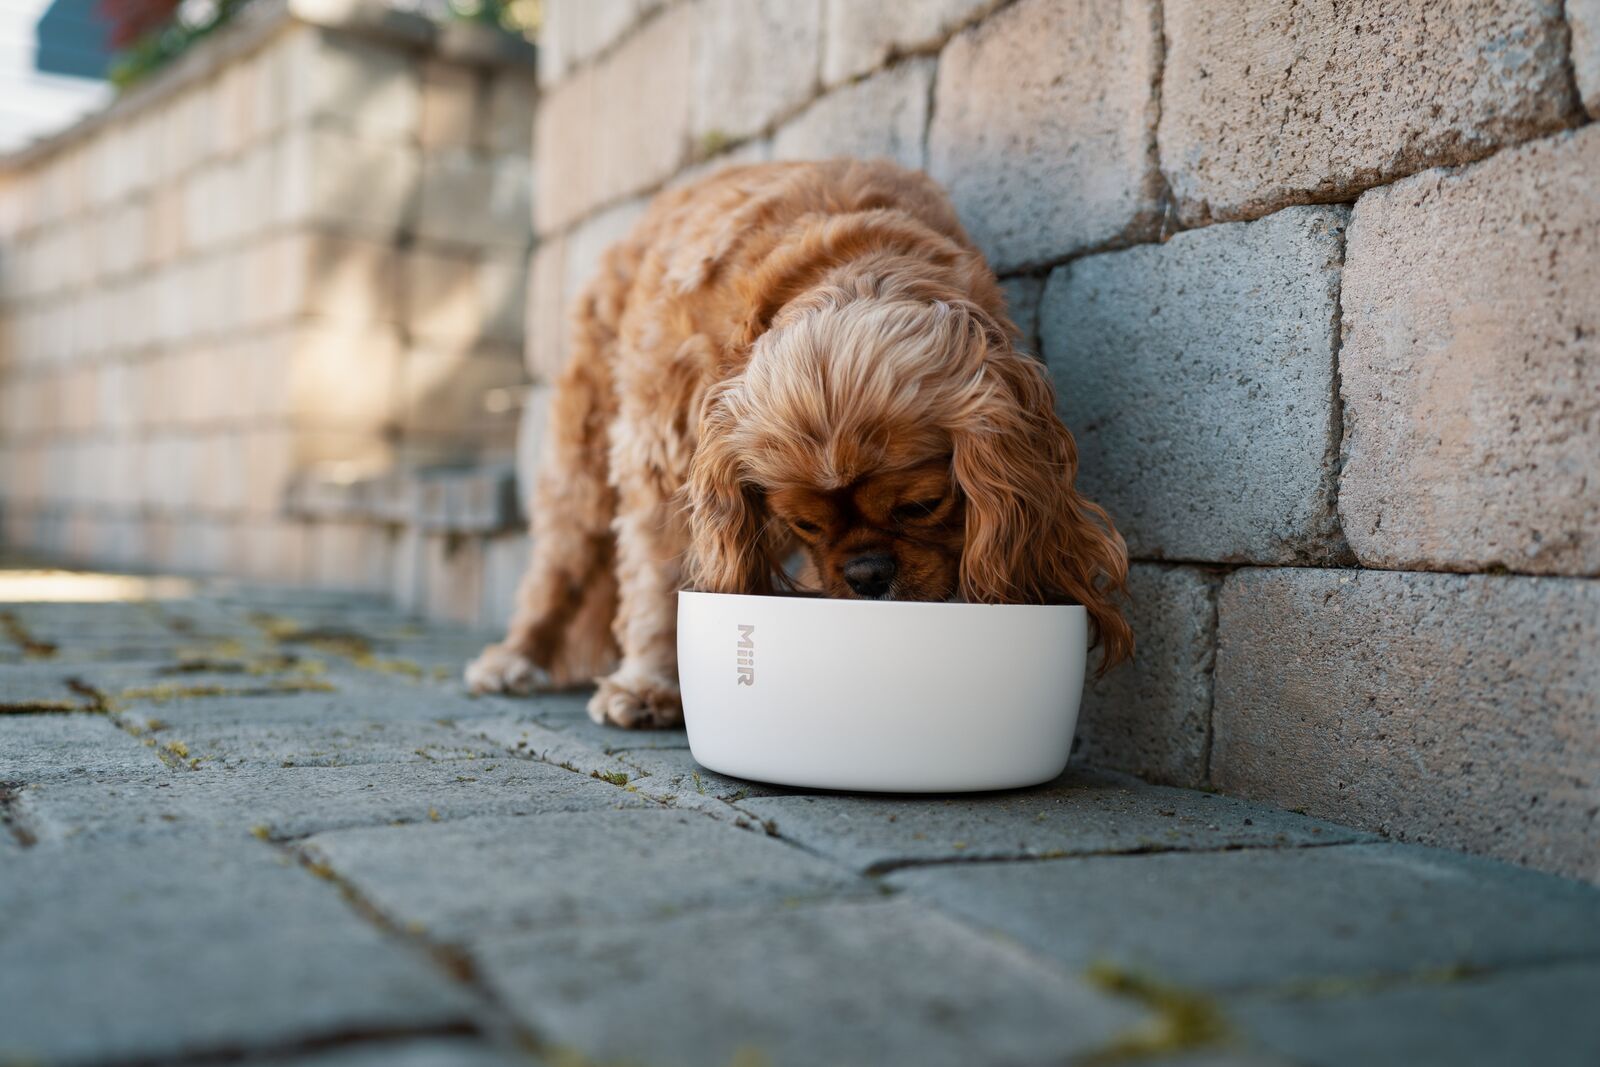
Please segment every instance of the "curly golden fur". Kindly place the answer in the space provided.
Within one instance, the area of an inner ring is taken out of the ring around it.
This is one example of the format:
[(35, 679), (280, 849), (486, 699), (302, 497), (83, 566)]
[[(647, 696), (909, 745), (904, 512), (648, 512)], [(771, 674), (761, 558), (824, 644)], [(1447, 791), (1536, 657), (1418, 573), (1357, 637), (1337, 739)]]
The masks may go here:
[[(659, 197), (631, 236), (612, 248), (573, 312), (573, 355), (558, 385), (532, 510), (534, 554), (507, 637), (468, 667), (467, 682), (476, 691), (518, 691), (603, 677), (589, 707), (595, 720), (625, 726), (672, 725), (681, 719), (676, 676), (675, 593), (681, 588), (765, 594), (803, 587), (832, 596), (1017, 603), (1072, 601), (1087, 606), (1109, 667), (1131, 654), (1132, 636), (1118, 606), (1127, 568), (1125, 546), (1104, 512), (1075, 491), (1075, 442), (1055, 414), (1053, 389), (1039, 362), (1013, 348), (1015, 333), (993, 274), (965, 234), (943, 192), (926, 176), (886, 163), (841, 161), (737, 167)], [(787, 574), (783, 563), (798, 550), (807, 560), (802, 575)]]

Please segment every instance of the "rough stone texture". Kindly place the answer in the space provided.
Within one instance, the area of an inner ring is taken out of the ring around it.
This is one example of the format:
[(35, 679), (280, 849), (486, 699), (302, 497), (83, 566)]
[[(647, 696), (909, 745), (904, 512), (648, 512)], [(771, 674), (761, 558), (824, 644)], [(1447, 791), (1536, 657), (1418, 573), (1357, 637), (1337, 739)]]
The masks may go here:
[(1576, 580), (1324, 570), (1244, 570), (1227, 578), (1220, 595), (1211, 777), (1217, 787), (1406, 838), (1467, 849), (1600, 882), (1600, 662), (1592, 653), (1600, 639), (1600, 584)]
[(736, 805), (766, 822), (781, 837), (860, 869), (881, 871), (915, 863), (1071, 855), (1341, 842), (1361, 836), (1341, 827), (1282, 812), (1268, 812), (1226, 797), (1147, 785), (1128, 777), (1071, 769), (1054, 783), (1031, 790), (949, 799), (843, 795), (751, 797)]
[(565, 252), (562, 238), (550, 238), (541, 242), (534, 250), (530, 261), (526, 313), (524, 357), (527, 368), (535, 383), (553, 383), (564, 366), (568, 332), (568, 318), (564, 274)]
[[(1564, 956), (1600, 953), (1600, 892), (1562, 879), (1444, 852), (1384, 844), (1074, 859), (1032, 864), (1014, 872), (1001, 865), (945, 865), (895, 873), (889, 882), (985, 926), (996, 928), (1073, 970), (1103, 962), (1133, 973), (1156, 975), (1179, 987), (1225, 990), (1329, 981), (1400, 978), (1428, 972), (1513, 966)], [(1161, 924), (1126, 922), (1127, 915), (1162, 915)]]
[(489, 718), (458, 720), (454, 725), (462, 734), (488, 742), (503, 752), (510, 752), (517, 756), (571, 769), (580, 773), (597, 775), (631, 786), (642, 772), (636, 766), (622, 761), (590, 744), (579, 741), (560, 731), (521, 717), (507, 716)]
[(1020, 332), (1019, 346), (1025, 352), (1043, 358), (1038, 329), (1040, 305), (1044, 292), (1045, 278), (1035, 275), (1017, 275), (999, 280), (1005, 295), (1008, 313)]
[(221, 1049), (269, 1047), (356, 1032), (464, 1024), (470, 1019), (471, 999), (420, 956), (390, 941), (344, 905), (337, 890), (260, 843), (211, 844), (204, 848), (171, 839), (130, 848), (34, 848), (6, 857), (0, 882), (0, 1003), (5, 1005), (0, 1059), (7, 1062), (172, 1061), (190, 1053)]
[(164, 778), (159, 789), (146, 780), (56, 783), (28, 787), (19, 793), (18, 809), (42, 843), (99, 839), (147, 841), (181, 835), (187, 840), (246, 839), (253, 833), (284, 839), (348, 827), (457, 819), (475, 815), (520, 815), (644, 805), (644, 801), (610, 784), (543, 763), (509, 758), (337, 767), (301, 767), (267, 770), (202, 768)]
[(1185, 224), (1254, 217), (1296, 202), (1345, 200), (1365, 189), (1434, 165), (1462, 163), (1571, 124), (1577, 106), (1569, 88), (1562, 6), (1557, 0), (1451, 0), (1435, 5), (1393, 5), (1378, 0), (1340, 1), (1173, 0), (1163, 6), (1168, 48), (1163, 76), (1159, 137), (1161, 162)]
[(1080, 490), (1107, 508), (1136, 558), (1255, 562), (1325, 561), (1343, 553), (1333, 498), (1339, 446), (1335, 394), (1339, 285), (1345, 208), (1293, 208), (1254, 223), (1219, 226), (1179, 234), (1166, 243), (1081, 259), (1052, 271), (1041, 310), (1041, 336), (1058, 392), (1058, 407), (1080, 446)]
[(741, 139), (764, 131), (770, 124), (804, 104), (816, 92), (821, 38), (822, 0), (702, 0), (695, 11), (699, 23), (695, 46), (692, 133), (699, 144)]
[(659, 183), (679, 169), (687, 154), (691, 91), (691, 59), (696, 9), (686, 5), (672, 8), (633, 35), (610, 56), (584, 69), (541, 98), (536, 116), (534, 158), (540, 161), (535, 174), (534, 218), (537, 232), (547, 235), (576, 221), (594, 208)]
[(230, 770), (242, 768), (333, 767), (481, 759), (502, 756), (502, 750), (460, 731), (430, 722), (361, 722), (318, 724), (298, 723), (259, 725), (246, 723), (213, 725), (198, 715), (180, 727), (158, 731), (157, 741), (179, 740), (204, 767)]
[(430, 937), (456, 943), (489, 945), (517, 931), (565, 929), (578, 925), (606, 926), (688, 911), (762, 904), (786, 904), (845, 893), (877, 896), (876, 887), (828, 863), (765, 836), (694, 814), (657, 809), (544, 816), (533, 833), (527, 820), (496, 818), (412, 827), (389, 827), (317, 835), (303, 846), (314, 861), (328, 863), (383, 912), (426, 927)]
[(1553, 1067), (1591, 1067), (1600, 1057), (1600, 1014), (1594, 1011), (1595, 998), (1600, 994), (1600, 966), (1587, 962), (1449, 979), (1389, 990), (1352, 991), (1352, 995), (1255, 999), (1231, 1006), (1230, 1015), (1267, 1044), (1303, 1063), (1360, 1064), (1372, 1067), (1408, 1067), (1429, 1062), (1464, 1067), (1498, 1067), (1510, 1063), (1536, 1063)]
[(1215, 598), (1221, 577), (1192, 568), (1134, 564), (1130, 569), (1127, 613), (1136, 641), (1134, 660), (1101, 677), (1091, 673), (1086, 681), (1073, 758), (1089, 765), (1129, 771), (1150, 780), (1193, 787), (1205, 783), (1211, 724), (1212, 676), (1216, 630)]
[(929, 173), (946, 184), (968, 230), (999, 271), (1046, 262), (1149, 231), (1158, 209), (1161, 182), (1154, 162), (1155, 82), (1160, 45), (1155, 5), (1147, 0), (1098, 3), (1088, 0), (1021, 0), (952, 39), (941, 54), (929, 140)]
[(830, 86), (870, 73), (895, 56), (926, 51), (940, 45), (952, 31), (983, 16), (998, 6), (999, 0), (901, 0), (891, 5), (845, 0), (826, 0), (822, 74), (824, 84)]
[(1565, 0), (1565, 12), (1571, 35), (1571, 58), (1579, 90), (1588, 115), (1592, 118), (1600, 118), (1600, 0)]
[[(162, 773), (164, 768), (154, 751), (120, 729), (107, 716), (78, 714), (40, 714), (24, 715), (0, 713), (0, 781), (14, 783), (42, 783), (90, 777), (148, 776)], [(0, 674), (0, 691), (6, 692), (5, 701), (10, 701), (12, 667)]]
[(1342, 299), (1345, 338), (1340, 358), (1346, 453), (1338, 506), (1352, 546), (1363, 563), (1386, 568), (1479, 569), (1498, 567), (1533, 573), (1600, 574), (1600, 292), (1600, 199), (1593, 180), (1600, 163), (1600, 126), (1512, 150), (1459, 172), (1429, 172), (1361, 197), (1352, 223)]
[(911, 59), (861, 82), (840, 89), (821, 98), (778, 130), (773, 139), (773, 158), (812, 160), (836, 157), (887, 158), (916, 170), (925, 166), (925, 138), (935, 65), (933, 58)]
[(701, 767), (686, 748), (640, 748), (619, 750), (614, 757), (646, 776), (633, 782), (641, 793), (659, 798), (670, 797), (677, 806), (695, 806), (705, 810), (717, 810), (716, 806), (698, 804), (701, 799), (734, 804), (748, 797), (790, 795), (793, 791), (785, 788), (726, 776)]
[(520, 1050), (495, 1048), (476, 1040), (439, 1038), (362, 1043), (311, 1055), (251, 1060), (253, 1067), (529, 1067), (530, 1061)]
[[(540, 937), (499, 939), (482, 952), (486, 977), (536, 1030), (559, 1044), (582, 1048), (595, 1060), (643, 1062), (668, 1067), (735, 1062), (740, 1048), (758, 1049), (774, 1063), (883, 1063), (896, 1061), (915, 1048), (914, 1062), (930, 1065), (1057, 1063), (1107, 1042), (1145, 1013), (1043, 967), (1013, 946), (980, 935), (936, 913), (886, 902), (713, 911), (643, 923), (595, 924)], [(663, 961), (692, 961), (694, 981)]]

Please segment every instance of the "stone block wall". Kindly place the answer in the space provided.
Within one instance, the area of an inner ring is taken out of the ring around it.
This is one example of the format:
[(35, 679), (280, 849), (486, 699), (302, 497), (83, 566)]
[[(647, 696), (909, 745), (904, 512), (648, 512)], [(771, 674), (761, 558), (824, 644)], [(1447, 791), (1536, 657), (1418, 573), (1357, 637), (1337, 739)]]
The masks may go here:
[[(410, 586), (407, 536), (445, 538), (437, 525), (416, 534), (411, 513), (326, 516), (290, 507), (293, 487), (305, 481), (345, 484), (390, 470), (511, 459), (525, 385), (522, 350), (531, 226), (532, 51), (380, 9), (321, 10), (265, 0), (99, 116), (0, 165), (0, 516), (6, 545), (84, 561), (371, 590)], [(474, 587), (437, 604), (438, 613), (477, 621), (498, 615), (465, 571), (455, 577)], [(518, 556), (525, 550), (514, 510), (493, 531), (469, 528), (450, 544), (500, 533)]]
[(1062, 414), (1081, 444), (1083, 487), (1108, 505), (1132, 548), (1131, 612), (1140, 643), (1135, 662), (1091, 686), (1080, 731), (1080, 757), (1166, 781), (1243, 793), (1389, 833), (1600, 880), (1600, 656), (1600, 183), (1600, 6), (1592, 0), (1345, 0), (900, 0), (549, 0), (536, 135), (536, 250), (530, 276), (529, 373), (547, 382), (566, 358), (559, 311), (655, 191), (733, 161), (849, 155), (891, 157), (941, 179), (1004, 282), (1019, 326), (1054, 375)]

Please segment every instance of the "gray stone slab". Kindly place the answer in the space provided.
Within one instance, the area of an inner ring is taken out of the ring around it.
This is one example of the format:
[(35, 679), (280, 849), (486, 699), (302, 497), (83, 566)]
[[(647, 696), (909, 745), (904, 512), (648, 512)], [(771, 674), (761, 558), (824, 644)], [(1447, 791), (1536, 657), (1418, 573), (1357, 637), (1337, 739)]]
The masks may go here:
[(1359, 1064), (1365, 1067), (1420, 1067), (1425, 1064), (1452, 1067), (1501, 1067), (1508, 1064), (1537, 1064), (1541, 1067), (1593, 1067), (1600, 1059), (1600, 963), (1585, 962), (1475, 976), (1449, 977), (1413, 985), (1289, 999), (1259, 999), (1230, 1007), (1230, 1014), (1260, 1040), (1309, 1066)]
[(681, 729), (663, 730), (625, 730), (612, 726), (600, 726), (587, 717), (586, 705), (592, 693), (588, 690), (537, 694), (527, 698), (483, 697), (484, 706), (493, 706), (560, 731), (574, 739), (607, 754), (626, 750), (646, 748), (688, 748), (687, 734)]
[(251, 1067), (537, 1067), (538, 1061), (517, 1050), (498, 1048), (485, 1042), (467, 1038), (419, 1038), (399, 1041), (363, 1042), (326, 1051), (299, 1056), (250, 1060)]
[(1372, 835), (1218, 795), (1149, 785), (1128, 777), (1070, 769), (1060, 780), (1036, 789), (938, 799), (924, 797), (839, 795), (754, 797), (739, 802), (739, 808), (767, 821), (776, 834), (860, 869), (881, 870), (916, 862), (1228, 848), (1373, 840)]
[(643, 748), (619, 751), (617, 758), (647, 776), (635, 782), (643, 793), (660, 798), (685, 801), (700, 798), (735, 804), (748, 798), (798, 795), (798, 791), (723, 775), (699, 766), (688, 749)]
[(339, 1034), (466, 1024), (475, 1010), (466, 991), (432, 968), (424, 956), (387, 938), (343, 903), (338, 891), (280, 853), (253, 841), (196, 848), (191, 842), (178, 840), (93, 850), (33, 848), (7, 858), (0, 880), (0, 997), (5, 1024), (0, 1030), (0, 1062), (80, 1062), (91, 1059), (154, 1062), (211, 1050), (275, 1047)]
[(547, 1040), (598, 1061), (648, 1063), (654, 1067), (760, 1061), (794, 1067), (849, 1064), (992, 1065), (1050, 1063), (1099, 1047), (1142, 1020), (1143, 1010), (1044, 966), (1026, 954), (935, 912), (896, 901), (710, 911), (650, 922), (586, 925), (555, 934), (504, 939), (484, 947), (479, 960), (483, 975), (506, 1004)]
[(7, 719), (16, 716), (53, 711), (90, 710), (96, 705), (93, 697), (73, 690), (67, 680), (80, 673), (71, 667), (50, 661), (26, 660), (20, 663), (0, 665), (0, 718)]
[(1088, 858), (1024, 864), (952, 865), (896, 873), (889, 883), (1000, 931), (1073, 969), (1102, 961), (1181, 986), (1216, 990), (1302, 983), (1320, 979), (1410, 975), (1431, 970), (1523, 964), (1585, 952), (1600, 955), (1600, 890), (1490, 861), (1413, 846), (1377, 844), (1316, 848)]
[(161, 743), (180, 739), (191, 757), (219, 769), (336, 766), (505, 758), (499, 747), (447, 726), (416, 721), (284, 724), (210, 723), (198, 717), (180, 726), (164, 728), (155, 735)]
[(19, 783), (45, 783), (85, 778), (146, 777), (163, 774), (167, 770), (153, 749), (119, 728), (109, 716), (97, 714), (0, 715), (0, 781)]
[(647, 806), (652, 803), (607, 783), (538, 762), (508, 758), (358, 766), (230, 770), (207, 766), (162, 778), (28, 786), (18, 795), (18, 810), (44, 844), (61, 841), (142, 840), (180, 835), (190, 839), (260, 835), (282, 840), (340, 828), (453, 819), (477, 815), (526, 815), (601, 808)]
[(444, 721), (482, 713), (472, 698), (460, 692), (440, 692), (429, 687), (365, 682), (359, 679), (329, 675), (306, 679), (229, 679), (212, 686), (208, 681), (173, 680), (166, 691), (130, 698), (125, 695), (117, 701), (126, 720), (138, 722), (153, 718), (177, 727), (195, 723), (272, 725), (297, 723), (344, 724), (378, 721)]
[(615, 784), (629, 785), (642, 774), (639, 769), (567, 734), (525, 719), (506, 717), (457, 720), (452, 725), (465, 737), (471, 737), (522, 758), (532, 759), (605, 778)]
[(303, 845), (310, 857), (331, 867), (388, 915), (405, 923), (420, 923), (432, 938), (488, 944), (514, 931), (655, 918), (689, 910), (767, 902), (776, 905), (847, 894), (878, 894), (878, 887), (830, 863), (761, 834), (732, 827), (695, 813), (657, 809), (549, 814), (536, 819), (489, 818), (318, 834)]

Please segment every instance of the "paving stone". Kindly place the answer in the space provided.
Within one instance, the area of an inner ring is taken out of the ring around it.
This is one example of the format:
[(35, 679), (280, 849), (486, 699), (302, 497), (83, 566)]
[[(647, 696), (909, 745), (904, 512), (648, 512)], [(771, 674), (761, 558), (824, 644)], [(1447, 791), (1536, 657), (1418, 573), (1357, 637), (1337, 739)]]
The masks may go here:
[(463, 736), (479, 738), (506, 753), (603, 777), (626, 786), (641, 773), (636, 766), (624, 762), (594, 746), (577, 740), (555, 729), (519, 717), (498, 717), (455, 721), (453, 725)]
[(0, 665), (0, 709), (0, 716), (34, 713), (51, 710), (62, 711), (91, 710), (95, 703), (93, 697), (73, 690), (67, 683), (68, 679), (81, 673), (75, 665), (62, 665), (53, 661), (30, 658), (17, 663)]
[(534, 1061), (517, 1051), (500, 1049), (481, 1041), (463, 1038), (415, 1038), (408, 1040), (358, 1043), (324, 1052), (284, 1058), (254, 1059), (250, 1061), (256, 1067), (533, 1067)]
[(1154, 161), (1155, 82), (1159, 72), (1160, 41), (1155, 5), (1147, 0), (1020, 0), (951, 40), (941, 53), (929, 139), (929, 173), (946, 185), (968, 231), (999, 271), (1057, 260), (1098, 246), (1151, 233), (1159, 211), (1160, 179)]
[(876, 894), (876, 888), (833, 865), (761, 834), (734, 828), (692, 812), (649, 809), (541, 815), (538, 819), (492, 818), (321, 834), (304, 843), (307, 854), (357, 886), (368, 900), (397, 921), (422, 924), (431, 938), (466, 944), (491, 945), (517, 931), (570, 928), (581, 923), (603, 926), (703, 909), (767, 903), (792, 906), (801, 901), (847, 894)]
[(1162, 164), (1185, 225), (1258, 216), (1293, 203), (1338, 201), (1432, 165), (1462, 163), (1569, 125), (1574, 118), (1561, 5), (1553, 0), (1454, 0), (1431, 6), (1386, 4), (1383, 0), (1313, 1), (1176, 0), (1162, 5), (1167, 55), (1163, 74), (1159, 138)]
[(862, 159), (887, 158), (913, 170), (925, 167), (925, 138), (936, 62), (931, 58), (911, 59), (870, 78), (824, 96), (778, 130), (773, 139), (773, 159), (813, 160), (847, 156)]
[(468, 1024), (475, 1009), (466, 991), (432, 968), (425, 957), (390, 940), (345, 905), (336, 889), (259, 843), (207, 844), (171, 840), (89, 850), (36, 847), (9, 857), (0, 872), (0, 962), (0, 1003), (6, 1004), (0, 1059), (9, 1062), (83, 1062), (93, 1060), (163, 1062), (209, 1051), (274, 1047), (344, 1034)]
[(296, 723), (260, 725), (246, 723), (213, 724), (197, 718), (178, 728), (163, 729), (156, 735), (159, 743), (180, 740), (192, 758), (217, 769), (346, 766), (489, 759), (505, 755), (499, 747), (455, 729), (428, 722), (356, 722), (345, 724)]
[(1212, 990), (1297, 985), (1332, 979), (1369, 981), (1457, 969), (1511, 966), (1585, 953), (1600, 954), (1600, 891), (1570, 881), (1442, 851), (1400, 845), (1373, 844), (1142, 856), (1093, 857), (1035, 863), (955, 864), (896, 872), (890, 883), (973, 921), (1002, 931), (1073, 970), (1101, 961), (1183, 987)]
[(180, 835), (189, 840), (267, 835), (283, 840), (339, 828), (457, 819), (475, 815), (525, 815), (578, 810), (647, 806), (651, 803), (606, 782), (533, 761), (491, 758), (405, 764), (231, 770), (209, 767), (161, 778), (32, 785), (19, 792), (17, 809), (43, 844), (63, 841), (146, 840)]
[(1600, 159), (1600, 126), (1510, 150), (1460, 171), (1431, 171), (1361, 197), (1352, 220), (1342, 297), (1344, 341), (1340, 354), (1345, 435), (1338, 508), (1351, 544), (1362, 564), (1388, 569), (1479, 570), (1499, 568), (1546, 574), (1600, 575), (1600, 419), (1600, 303), (1600, 202), (1592, 184)]
[(586, 691), (537, 694), (531, 697), (512, 701), (497, 697), (487, 701), (518, 712), (523, 716), (605, 754), (609, 754), (625, 749), (688, 749), (687, 733), (681, 729), (655, 730), (627, 730), (595, 724), (588, 716), (586, 708), (591, 693)]
[(884, 65), (892, 56), (925, 51), (936, 47), (954, 30), (995, 8), (1000, 0), (903, 0), (891, 6), (847, 0), (827, 0), (824, 16), (823, 81), (830, 86), (864, 75)]
[(153, 751), (116, 725), (109, 717), (97, 714), (52, 714), (0, 715), (0, 781), (15, 783), (44, 783), (85, 778), (119, 777), (160, 775), (167, 769)]
[(1600, 665), (1592, 651), (1600, 640), (1600, 584), (1582, 580), (1293, 568), (1239, 570), (1226, 579), (1220, 595), (1211, 777), (1219, 788), (1410, 839), (1462, 848), (1600, 882), (1595, 819), (1600, 807)]
[(740, 1055), (782, 1064), (1031, 1064), (1057, 1061), (1099, 1047), (1140, 1021), (1141, 1010), (1044, 967), (1023, 953), (930, 911), (892, 902), (820, 904), (783, 909), (720, 910), (643, 923), (594, 924), (544, 936), (504, 939), (485, 947), (480, 963), (486, 978), (522, 1018), (554, 1044), (579, 1050), (592, 1060), (649, 1062), (654, 1067), (732, 1063)]
[(859, 869), (883, 870), (920, 862), (1205, 849), (1330, 843), (1372, 838), (1334, 825), (1216, 795), (1147, 785), (1129, 777), (1071, 769), (1060, 779), (1035, 789), (943, 799), (835, 794), (815, 796), (751, 797), (739, 802), (739, 808), (771, 823), (779, 836)]
[(691, 134), (700, 142), (738, 140), (763, 131), (775, 120), (803, 105), (816, 92), (822, 27), (822, 0), (703, 0), (697, 12)]
[(618, 750), (616, 758), (646, 775), (635, 783), (644, 794), (659, 798), (672, 798), (675, 804), (691, 803), (703, 799), (735, 804), (749, 797), (795, 795), (796, 791), (723, 775), (700, 766), (687, 748), (640, 748)]
[(1289, 562), (1336, 559), (1343, 551), (1333, 499), (1340, 445), (1335, 400), (1342, 239), (1348, 211), (1337, 207), (1293, 208), (1258, 222), (1212, 227), (1177, 235), (1166, 243), (1081, 259), (1052, 272), (1041, 309), (1041, 333), (1062, 416), (1079, 443), (1079, 489), (1108, 509), (1136, 558), (1252, 562)]
[(1579, 90), (1589, 118), (1600, 118), (1600, 0), (1566, 0), (1565, 13), (1571, 35), (1571, 58)]
[(1073, 753), (1074, 760), (1092, 766), (1125, 771), (1166, 784), (1194, 787), (1205, 783), (1211, 730), (1212, 686), (1216, 632), (1216, 597), (1221, 577), (1196, 568), (1134, 563), (1129, 571), (1127, 616), (1137, 641), (1133, 660), (1100, 677), (1091, 672), (1086, 679)]
[(1229, 1006), (1229, 1013), (1262, 1041), (1308, 1065), (1361, 1064), (1376, 1067), (1406, 1067), (1426, 1063), (1489, 1067), (1512, 1063), (1536, 1063), (1553, 1067), (1589, 1067), (1600, 1059), (1600, 1014), (1593, 1009), (1600, 996), (1600, 965), (1590, 961), (1481, 975), (1444, 976), (1414, 985), (1280, 1000), (1257, 999)]
[(999, 280), (1005, 296), (1008, 313), (1021, 333), (1019, 344), (1023, 351), (1042, 358), (1042, 349), (1039, 338), (1039, 307), (1043, 295), (1045, 279), (1037, 275), (1016, 275)]

